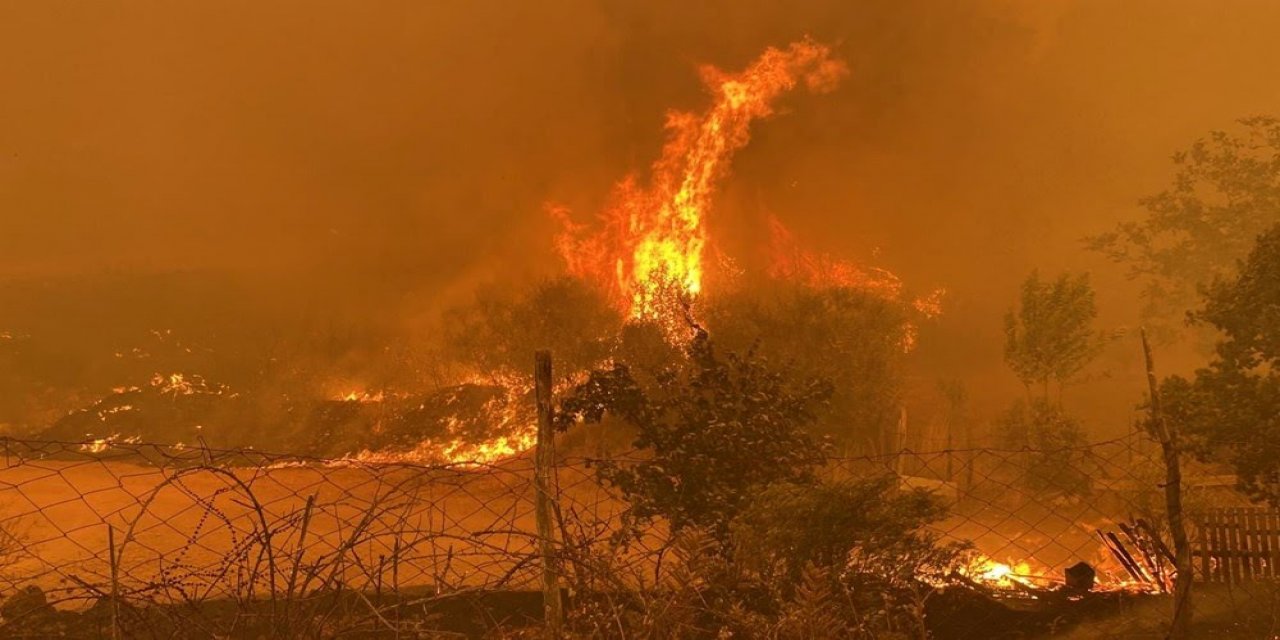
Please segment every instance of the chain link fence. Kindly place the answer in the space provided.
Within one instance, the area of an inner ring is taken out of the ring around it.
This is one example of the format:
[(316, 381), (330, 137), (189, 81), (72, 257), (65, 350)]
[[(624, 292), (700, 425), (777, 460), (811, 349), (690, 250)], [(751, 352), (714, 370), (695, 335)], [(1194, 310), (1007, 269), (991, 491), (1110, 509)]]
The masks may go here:
[[(0, 637), (483, 637), (537, 625), (542, 613), (540, 549), (535, 519), (534, 460), (530, 454), (490, 464), (429, 464), (330, 459), (125, 442), (83, 443), (7, 439), (0, 484)], [(825, 472), (835, 478), (893, 474), (902, 488), (928, 490), (947, 505), (946, 517), (930, 525), (941, 540), (968, 544), (985, 562), (986, 572), (965, 576), (958, 588), (970, 590), (991, 606), (1026, 615), (1026, 633), (997, 637), (1160, 637), (1169, 614), (1172, 567), (1163, 512), (1162, 462), (1147, 446), (1126, 439), (1055, 451), (974, 449), (832, 459)], [(1280, 518), (1239, 495), (1229, 472), (1193, 463), (1183, 473), (1196, 562), (1196, 611), (1201, 624), (1221, 624), (1243, 637), (1269, 637), (1278, 612), (1275, 582), (1280, 555)], [(588, 588), (616, 593), (656, 588), (671, 545), (660, 525), (624, 546), (616, 540), (626, 503), (598, 482), (589, 458), (562, 456), (555, 466), (554, 517), (571, 616), (576, 591)], [(1019, 620), (987, 607), (955, 617), (935, 638), (995, 638), (992, 620)], [(1094, 570), (1093, 590), (1109, 604), (1093, 611), (1059, 596), (1080, 562)]]

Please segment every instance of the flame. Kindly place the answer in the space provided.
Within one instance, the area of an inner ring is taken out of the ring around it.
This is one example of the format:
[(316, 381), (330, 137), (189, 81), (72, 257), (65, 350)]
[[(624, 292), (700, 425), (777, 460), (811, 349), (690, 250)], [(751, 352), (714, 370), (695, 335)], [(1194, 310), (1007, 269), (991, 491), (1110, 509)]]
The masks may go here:
[(512, 435), (499, 437), (479, 443), (467, 443), (456, 441), (447, 444), (441, 451), (441, 457), (450, 464), (466, 467), (479, 467), (512, 457), (530, 449), (536, 444), (537, 438), (536, 425), (530, 425), (530, 428), (524, 428)]
[[(958, 572), (971, 580), (993, 589), (1031, 594), (1035, 592), (1060, 588), (1065, 581), (1047, 567), (1036, 568), (1033, 561), (1023, 560), (1000, 562), (980, 553)], [(1100, 592), (1160, 593), (1160, 585), (1154, 582), (1143, 582), (1117, 576), (1098, 564), (1094, 564), (1097, 574), (1092, 591)]]
[[(803, 248), (788, 228), (777, 217), (769, 216), (771, 262), (768, 275), (775, 278), (795, 282), (817, 288), (849, 288), (859, 290), (895, 303), (906, 305), (923, 319), (931, 319), (941, 315), (946, 289), (938, 288), (909, 301), (904, 301), (904, 288), (900, 277), (885, 269), (864, 266), (823, 253), (816, 252)], [(918, 327), (914, 322), (906, 322), (899, 342), (904, 352), (911, 352), (916, 346)]]
[(500, 436), (479, 442), (470, 442), (457, 438), (441, 443), (428, 440), (420, 443), (411, 450), (403, 451), (374, 451), (366, 449), (330, 462), (328, 466), (342, 466), (353, 462), (376, 464), (412, 464), (443, 465), (466, 469), (479, 469), (519, 455), (532, 448), (537, 442), (536, 424), (523, 428), (510, 435)]
[(383, 402), (386, 398), (385, 392), (380, 391), (373, 393), (363, 390), (354, 390), (337, 394), (334, 400), (342, 402), (374, 403)]
[(501, 372), (493, 372), (486, 376), (474, 376), (468, 381), (475, 384), (490, 384), (500, 386), (504, 391), (502, 397), (489, 400), (481, 409), (487, 418), (491, 429), (504, 434), (481, 442), (469, 442), (459, 437), (437, 446), (437, 458), (458, 466), (481, 466), (517, 455), (533, 447), (537, 439), (536, 417), (527, 412), (527, 396), (532, 389), (531, 381), (522, 376)]
[(931, 292), (914, 300), (911, 304), (915, 310), (926, 318), (935, 318), (941, 315), (943, 308), (942, 301), (948, 291), (944, 288), (937, 288)]
[(666, 122), (668, 136), (660, 157), (652, 166), (648, 184), (643, 186), (630, 177), (616, 186), (609, 205), (599, 216), (599, 229), (594, 231), (572, 221), (564, 208), (554, 207), (550, 211), (564, 225), (556, 243), (570, 273), (598, 282), (631, 319), (671, 322), (671, 298), (690, 300), (703, 291), (704, 255), (708, 242), (706, 220), (718, 183), (727, 174), (730, 158), (748, 143), (750, 123), (773, 113), (773, 102), (802, 81), (813, 92), (830, 90), (847, 71), (842, 63), (831, 58), (828, 47), (804, 39), (784, 49), (769, 48), (744, 71), (732, 75), (707, 66), (701, 72), (713, 103), (704, 113), (670, 112)]
[(1010, 564), (999, 562), (985, 556), (980, 556), (961, 573), (975, 581), (996, 589), (1012, 590), (1021, 587), (1036, 587), (1035, 582), (1047, 579), (1034, 573), (1029, 562), (1023, 561)]
[[(196, 374), (173, 373), (169, 374), (155, 373), (149, 382), (150, 386), (157, 389), (159, 393), (177, 396), (202, 394), (215, 395), (222, 395), (229, 390), (226, 386), (206, 380), (203, 376)], [(138, 391), (138, 387), (118, 387), (112, 390), (117, 394)], [(235, 397), (236, 393), (230, 396)]]
[(129, 404), (125, 404), (108, 408), (98, 411), (98, 416), (99, 420), (105, 422), (109, 416), (119, 413), (127, 412), (133, 410), (134, 406)]
[[(354, 463), (393, 464), (400, 463), (436, 465), (441, 464), (467, 469), (479, 468), (517, 456), (533, 447), (537, 440), (536, 418), (531, 412), (528, 396), (532, 389), (531, 381), (527, 377), (504, 371), (497, 371), (482, 375), (471, 375), (460, 381), (460, 385), (496, 386), (502, 390), (501, 394), (485, 402), (480, 408), (481, 420), (487, 432), (499, 434), (479, 441), (465, 433), (467, 426), (461, 418), (452, 415), (447, 421), (448, 436), (441, 439), (430, 439), (417, 443), (412, 449), (395, 451), (365, 449), (330, 462), (334, 467)], [(343, 393), (335, 397), (338, 401), (367, 403), (378, 402), (397, 397), (383, 392), (372, 393), (362, 390)], [(444, 401), (446, 406), (456, 402), (456, 398)]]
[[(804, 249), (785, 225), (775, 217), (769, 216), (771, 264), (769, 270), (770, 276), (821, 288), (830, 287), (858, 289), (894, 302), (903, 302), (904, 288), (900, 277), (885, 269), (860, 265), (825, 254)], [(925, 318), (933, 318), (942, 314), (942, 304), (947, 289), (938, 288), (909, 301), (911, 308)]]
[(114, 444), (118, 443), (135, 444), (141, 442), (140, 436), (132, 436), (122, 439), (118, 433), (107, 437), (91, 440), (80, 445), (80, 450), (90, 453), (101, 453), (110, 449)]
[(770, 239), (771, 262), (768, 273), (771, 277), (793, 281), (816, 287), (836, 287), (859, 289), (888, 300), (901, 300), (904, 286), (900, 278), (888, 270), (861, 266), (848, 261), (837, 259), (828, 254), (814, 252), (802, 248), (790, 230), (776, 217), (770, 216), (768, 220)]

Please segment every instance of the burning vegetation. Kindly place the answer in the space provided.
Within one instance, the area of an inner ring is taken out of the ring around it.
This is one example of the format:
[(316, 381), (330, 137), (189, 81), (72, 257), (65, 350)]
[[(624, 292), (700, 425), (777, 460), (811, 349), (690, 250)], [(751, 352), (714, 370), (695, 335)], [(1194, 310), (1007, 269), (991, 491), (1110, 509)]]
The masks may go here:
[[(290, 320), (243, 328), (231, 305), (205, 315), (217, 288), (202, 282), (184, 302), (167, 280), (146, 291), (77, 283), (68, 297), (102, 313), (154, 299), (180, 300), (152, 323), (180, 325), (91, 338), (54, 302), (62, 332), (0, 326), (0, 380), (21, 392), (0, 400), (7, 449), (0, 485), (34, 507), (8, 518), (0, 498), (0, 561), (13, 549), (22, 576), (0, 563), (0, 585), (32, 584), (0, 601), (0, 638), (30, 619), (37, 636), (148, 630), (155, 637), (186, 637), (186, 620), (202, 621), (190, 637), (512, 637), (544, 631), (557, 638), (679, 638), (952, 640), (1053, 637), (1138, 610), (1169, 609), (1169, 639), (1235, 624), (1192, 620), (1191, 585), (1272, 583), (1280, 577), (1279, 491), (1280, 319), (1280, 122), (1262, 116), (1241, 121), (1245, 134), (1216, 133), (1176, 156), (1173, 188), (1143, 201), (1147, 216), (1087, 241), (1145, 281), (1141, 313), (1157, 339), (1213, 342), (1212, 359), (1193, 374), (1159, 378), (1147, 330), (1102, 329), (1104, 297), (1089, 273), (1028, 274), (1003, 319), (1003, 359), (1013, 394), (927, 350), (929, 334), (953, 313), (948, 288), (828, 249), (790, 228), (787, 211), (761, 205), (757, 221), (736, 215), (729, 197), (735, 162), (776, 118), (795, 118), (858, 79), (859, 69), (831, 43), (807, 37), (764, 50), (737, 68), (700, 67), (701, 102), (665, 113), (657, 156), (607, 188), (602, 205), (586, 216), (554, 201), (543, 205), (556, 230), (536, 240), (559, 260), (549, 276), (494, 281), (441, 303), (381, 308), (356, 285), (333, 287), (351, 319), (291, 309)], [(1067, 392), (1084, 381), (1146, 376), (1140, 414), (1123, 416), (1124, 430), (1100, 441)], [(96, 550), (84, 531), (105, 524), (107, 568), (48, 568), (55, 545)], [(98, 469), (116, 506), (103, 516), (95, 499), (60, 497)], [(1115, 366), (1133, 335), (1141, 335), (1143, 373)], [(121, 547), (155, 556), (121, 581)], [(962, 323), (949, 340), (980, 343)], [(1263, 513), (1235, 507), (1247, 499), (1272, 505)], [(1173, 316), (1192, 319), (1191, 329), (1169, 328)], [(4, 295), (35, 298), (36, 284)], [(999, 317), (982, 319), (999, 337)], [(74, 518), (46, 514), (67, 505)]]
[[(667, 142), (645, 177), (628, 177), (615, 187), (608, 206), (589, 224), (575, 222), (562, 207), (550, 207), (564, 229), (554, 240), (570, 278), (546, 283), (521, 300), (501, 294), (447, 314), (446, 351), (458, 360), (456, 380), (424, 393), (389, 388), (342, 389), (319, 398), (305, 390), (267, 398), (268, 390), (250, 385), (238, 390), (195, 374), (156, 374), (143, 385), (123, 387), (56, 421), (42, 435), (67, 440), (87, 438), (99, 449), (116, 440), (263, 447), (300, 446), (308, 454), (374, 460), (486, 462), (518, 454), (532, 445), (534, 424), (525, 407), (532, 387), (522, 367), (533, 347), (554, 346), (564, 368), (562, 387), (580, 380), (589, 370), (625, 361), (661, 370), (700, 323), (708, 323), (733, 349), (744, 349), (764, 334), (763, 348), (786, 360), (804, 359), (811, 372), (835, 378), (848, 393), (847, 411), (865, 413), (892, 396), (898, 357), (879, 345), (891, 343), (908, 352), (915, 340), (914, 323), (940, 314), (942, 289), (908, 302), (901, 280), (888, 271), (805, 250), (776, 217), (768, 220), (770, 264), (759, 280), (742, 273), (715, 272), (706, 256), (715, 249), (715, 199), (734, 154), (749, 143), (751, 126), (774, 114), (777, 102), (792, 90), (830, 91), (848, 72), (826, 45), (805, 39), (783, 48), (770, 48), (739, 73), (705, 67), (700, 71), (711, 103), (701, 112), (670, 112), (666, 124)], [(846, 331), (861, 324), (861, 344), (834, 352), (883, 373), (877, 388), (862, 393), (844, 368), (815, 353), (822, 347), (805, 333)], [(889, 416), (871, 416), (844, 440), (888, 447)], [(169, 331), (151, 332), (162, 349), (193, 353)], [(116, 357), (139, 362), (151, 360), (156, 346), (126, 349)], [(809, 314), (810, 331), (788, 338), (786, 325)], [(275, 404), (276, 421), (262, 421), (262, 404)], [(752, 295), (750, 282), (768, 282), (769, 294)]]
[(773, 114), (775, 100), (801, 83), (812, 92), (830, 89), (846, 72), (844, 65), (831, 57), (828, 47), (806, 40), (782, 50), (771, 48), (741, 73), (729, 74), (707, 66), (701, 72), (713, 104), (702, 114), (669, 112), (666, 124), (668, 138), (660, 158), (654, 162), (645, 186), (632, 177), (616, 186), (610, 205), (598, 215), (596, 231), (573, 222), (562, 208), (552, 208), (552, 213), (562, 220), (566, 229), (557, 242), (570, 274), (594, 281), (629, 318), (674, 323), (671, 297), (702, 294), (706, 268), (705, 253), (709, 247), (708, 219), (720, 180), (727, 174), (733, 154), (749, 142), (752, 122)]

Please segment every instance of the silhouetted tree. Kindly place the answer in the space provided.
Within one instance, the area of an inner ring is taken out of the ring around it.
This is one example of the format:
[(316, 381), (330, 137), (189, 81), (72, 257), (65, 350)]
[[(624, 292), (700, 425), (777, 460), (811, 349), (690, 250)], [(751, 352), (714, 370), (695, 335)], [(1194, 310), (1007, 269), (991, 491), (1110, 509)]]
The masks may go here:
[(767, 605), (737, 618), (733, 637), (760, 637), (752, 630), (764, 628), (775, 630), (768, 638), (877, 638), (900, 637), (892, 630), (915, 629), (918, 637), (926, 637), (923, 603), (964, 563), (967, 545), (941, 542), (939, 534), (927, 526), (945, 517), (946, 509), (936, 497), (922, 490), (901, 490), (897, 477), (892, 474), (822, 482), (816, 485), (776, 484), (764, 490), (735, 520), (732, 527), (737, 564), (758, 578), (771, 598)]
[(1194, 317), (1220, 330), (1223, 335), (1215, 347), (1215, 356), (1208, 367), (1196, 371), (1192, 379), (1175, 376), (1165, 379), (1160, 387), (1166, 416), (1186, 434), (1202, 455), (1223, 454), (1234, 464), (1244, 488), (1254, 495), (1280, 505), (1280, 224), (1260, 237), (1246, 259), (1240, 262), (1235, 277), (1217, 280), (1206, 292), (1204, 308)]
[(779, 286), (767, 289), (741, 292), (708, 302), (705, 308), (707, 322), (720, 344), (737, 351), (752, 349), (805, 375), (831, 381), (833, 392), (829, 407), (815, 423), (820, 433), (831, 436), (838, 445), (876, 449), (887, 442), (899, 419), (903, 361), (909, 328), (906, 311), (902, 304), (870, 293), (850, 288), (816, 288), (801, 286)]
[(758, 491), (776, 483), (813, 483), (815, 468), (824, 461), (823, 447), (807, 431), (816, 419), (816, 409), (830, 397), (830, 384), (820, 380), (795, 381), (755, 353), (719, 355), (701, 329), (685, 349), (685, 356), (650, 379), (638, 376), (623, 362), (591, 373), (586, 381), (564, 396), (556, 420), (561, 429), (580, 421), (597, 422), (611, 415), (635, 429), (634, 447), (644, 453), (642, 461), (624, 462), (608, 460), (598, 464), (599, 477), (620, 490), (631, 506), (626, 518), (633, 524), (643, 524), (661, 516), (675, 533), (687, 527), (701, 528), (727, 544), (729, 523)]
[(1000, 446), (1012, 449), (1025, 449), (1028, 457), (1022, 460), (1019, 469), (1028, 488), (1039, 493), (1051, 495), (1085, 495), (1090, 490), (1090, 475), (1083, 447), (1087, 444), (1084, 432), (1079, 422), (1057, 405), (1041, 398), (1035, 398), (1029, 402), (1017, 401), (995, 423), (995, 434)]
[(1166, 336), (1187, 311), (1193, 307), (1198, 289), (1218, 279), (1230, 277), (1238, 260), (1244, 258), (1255, 238), (1280, 220), (1280, 120), (1270, 117), (1253, 117), (1240, 120), (1243, 133), (1213, 132), (1172, 157), (1177, 170), (1171, 188), (1140, 201), (1147, 213), (1144, 219), (1122, 223), (1116, 230), (1086, 239), (1091, 247), (1128, 266), (1133, 277), (1145, 280), (1143, 312), (1148, 321), (1158, 321)]
[(622, 318), (594, 288), (579, 280), (565, 277), (541, 282), (527, 290), (486, 290), (478, 294), (472, 303), (453, 309), (445, 314), (445, 339), (447, 354), (467, 365), (484, 372), (507, 371), (523, 375), (529, 369), (531, 354), (537, 349), (550, 349), (555, 355), (557, 372), (565, 376), (591, 368), (607, 357), (622, 323)]
[(1018, 307), (1005, 315), (1005, 361), (1028, 389), (1038, 385), (1047, 401), (1051, 381), (1058, 382), (1059, 389), (1089, 363), (1097, 354), (1102, 343), (1100, 335), (1091, 328), (1097, 314), (1093, 291), (1086, 274), (1074, 276), (1064, 273), (1051, 282), (1042, 281), (1035, 271), (1024, 282)]

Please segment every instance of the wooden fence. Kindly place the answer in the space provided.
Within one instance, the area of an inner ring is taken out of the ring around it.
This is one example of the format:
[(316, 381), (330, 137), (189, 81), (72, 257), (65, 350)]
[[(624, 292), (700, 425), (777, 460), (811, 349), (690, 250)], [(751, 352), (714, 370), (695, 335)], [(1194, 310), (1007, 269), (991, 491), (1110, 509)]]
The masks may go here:
[(1264, 508), (1215, 508), (1196, 515), (1196, 538), (1193, 542), (1193, 557), (1195, 561), (1195, 577), (1197, 581), (1233, 584), (1280, 578), (1280, 510)]

